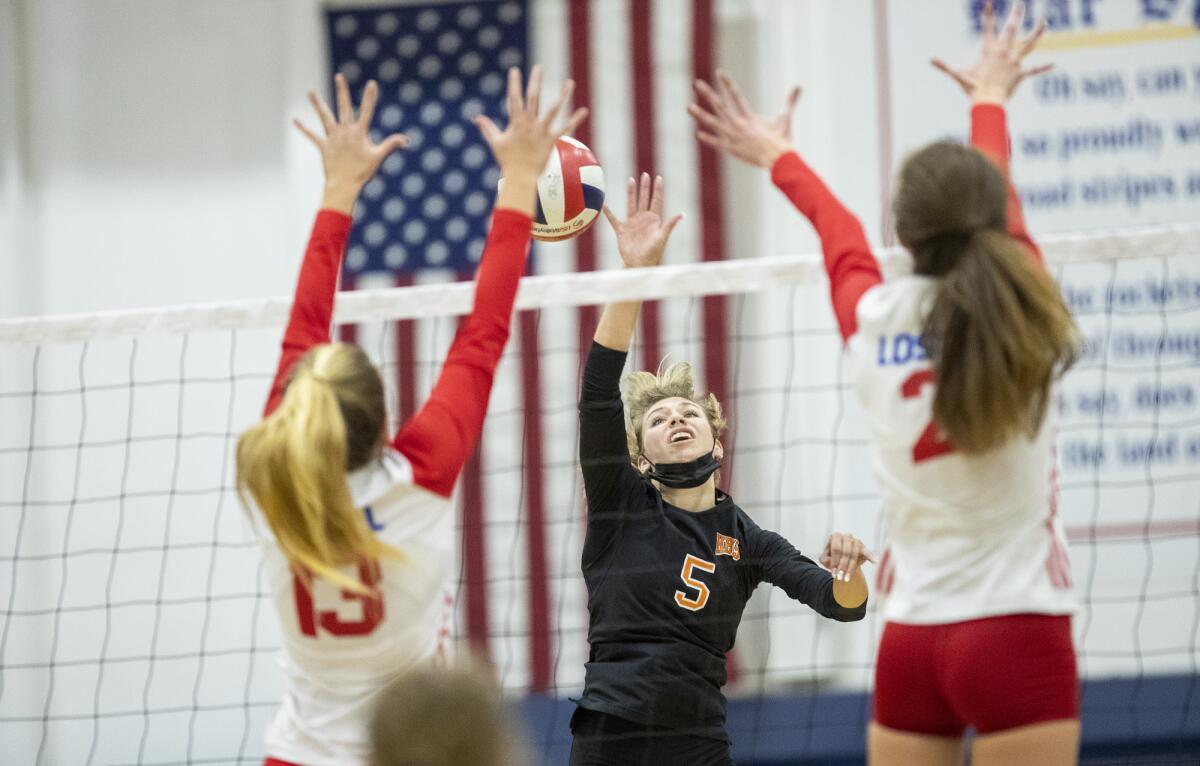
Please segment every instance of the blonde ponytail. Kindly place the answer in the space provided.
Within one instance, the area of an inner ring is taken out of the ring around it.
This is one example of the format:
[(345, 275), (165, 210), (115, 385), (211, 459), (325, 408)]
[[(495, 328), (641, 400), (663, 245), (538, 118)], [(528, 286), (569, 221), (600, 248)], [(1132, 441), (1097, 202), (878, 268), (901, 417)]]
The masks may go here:
[(315, 347), (297, 363), (285, 395), (275, 411), (240, 437), (237, 452), (238, 491), (249, 492), (286, 557), (298, 571), (310, 572), (352, 592), (365, 593), (366, 587), (356, 579), (338, 571), (339, 566), (382, 556), (399, 556), (398, 552), (375, 538), (361, 509), (355, 507), (345, 473), (365, 464), (376, 452), (385, 419), (382, 385), (377, 372), (359, 348), (345, 344), (328, 344)]

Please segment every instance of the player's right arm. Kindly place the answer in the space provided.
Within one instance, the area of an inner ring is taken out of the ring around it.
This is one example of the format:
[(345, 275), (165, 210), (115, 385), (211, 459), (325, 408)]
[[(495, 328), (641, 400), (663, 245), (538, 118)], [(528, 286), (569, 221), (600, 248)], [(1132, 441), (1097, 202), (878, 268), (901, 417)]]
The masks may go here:
[(544, 116), (539, 116), (542, 68), (535, 65), (530, 74), (527, 92), (523, 96), (520, 70), (509, 69), (507, 101), (510, 122), (503, 132), (485, 115), (474, 120), (494, 153), (504, 181), (498, 194), (491, 227), (476, 280), (473, 309), (451, 346), (438, 381), (425, 404), (400, 430), (392, 443), (411, 463), (416, 484), (447, 498), (476, 443), (483, 426), (495, 370), (508, 337), (515, 296), (528, 252), (537, 181), (558, 138), (575, 129), (586, 116), (587, 110), (580, 107), (561, 125), (555, 126), (559, 113), (573, 92), (573, 81), (565, 80), (559, 97)]
[(291, 311), (283, 339), (281, 356), (264, 411), (264, 417), (272, 412), (282, 398), (291, 368), (312, 346), (329, 342), (334, 298), (342, 256), (351, 225), (350, 213), (360, 191), (389, 153), (408, 144), (404, 135), (394, 134), (375, 145), (369, 138), (368, 132), (378, 95), (378, 87), (374, 81), (369, 81), (364, 91), (359, 115), (354, 114), (348, 84), (342, 74), (335, 77), (338, 113), (336, 117), (320, 96), (311, 90), (307, 96), (322, 124), (321, 135), (296, 120), (295, 125), (320, 151), (324, 168), (325, 184), (322, 202), (313, 227), (301, 267)]
[[(580, 421), (579, 456), (588, 508), (589, 531), (584, 548), (584, 563), (591, 562), (604, 549), (627, 512), (627, 502), (641, 485), (630, 462), (626, 432), (625, 415), (619, 387), (620, 380), (641, 307), (641, 301), (614, 302), (605, 306), (596, 330), (583, 375), (579, 405)], [(639, 182), (629, 178), (627, 190), (628, 217), (622, 221), (606, 206), (603, 212), (616, 233), (619, 252), (625, 268), (649, 268), (660, 264), (669, 235), (682, 218), (682, 213), (663, 221), (664, 184), (660, 176), (651, 181), (649, 174), (643, 173)]]
[(779, 534), (761, 528), (745, 517), (747, 563), (751, 568), (757, 581), (770, 583), (782, 589), (793, 599), (806, 604), (822, 616), (842, 622), (858, 621), (865, 617), (868, 588), (861, 566), (864, 561), (875, 561), (860, 540), (850, 534), (836, 533), (830, 536), (820, 557), (821, 566), (800, 552)]
[(688, 108), (697, 125), (697, 137), (704, 143), (750, 164), (769, 169), (774, 183), (812, 223), (821, 240), (825, 264), (830, 280), (834, 311), (844, 340), (856, 332), (856, 309), (862, 294), (883, 281), (878, 264), (871, 252), (860, 222), (829, 190), (793, 149), (790, 136), (792, 116), (801, 91), (793, 87), (780, 115), (771, 121), (751, 109), (736, 84), (724, 72), (717, 72), (716, 88), (702, 81), (696, 83), (697, 94), (704, 105), (693, 103)]
[(990, 159), (1005, 177), (1007, 185), (1007, 224), (1009, 234), (1027, 247), (1038, 261), (1042, 261), (1042, 255), (1026, 228), (1019, 199), (1009, 174), (1010, 144), (1006, 122), (1005, 104), (1022, 80), (1049, 70), (1052, 65), (1024, 68), (1023, 61), (1034, 49), (1045, 29), (1045, 19), (1041, 20), (1030, 35), (1023, 39), (1017, 39), (1025, 11), (1023, 2), (1015, 3), (1003, 28), (997, 32), (993, 5), (989, 1), (984, 8), (981, 23), (981, 53), (976, 63), (968, 69), (959, 70), (936, 58), (932, 60), (934, 66), (955, 80), (972, 102), (971, 119), (971, 144)]

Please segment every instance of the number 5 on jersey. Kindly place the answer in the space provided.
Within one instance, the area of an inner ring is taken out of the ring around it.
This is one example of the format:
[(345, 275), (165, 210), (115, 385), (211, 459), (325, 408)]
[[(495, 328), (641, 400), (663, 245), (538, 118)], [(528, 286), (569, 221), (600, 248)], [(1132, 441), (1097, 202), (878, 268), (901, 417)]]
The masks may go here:
[(715, 572), (716, 567), (714, 563), (703, 560), (691, 554), (687, 554), (681, 572), (681, 578), (687, 587), (697, 590), (697, 595), (693, 597), (681, 590), (677, 590), (674, 595), (675, 602), (678, 606), (691, 611), (698, 611), (704, 608), (710, 596), (710, 591), (707, 585), (695, 577), (695, 570), (711, 573)]

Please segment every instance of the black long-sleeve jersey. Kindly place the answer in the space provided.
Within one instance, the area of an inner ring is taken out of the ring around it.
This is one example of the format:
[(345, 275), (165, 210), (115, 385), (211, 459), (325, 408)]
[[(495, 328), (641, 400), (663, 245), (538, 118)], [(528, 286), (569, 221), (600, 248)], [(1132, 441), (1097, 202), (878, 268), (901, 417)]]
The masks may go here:
[(625, 415), (618, 385), (627, 354), (593, 343), (585, 369), (580, 402), (580, 460), (589, 512), (581, 565), (588, 593), (590, 654), (580, 706), (638, 722), (725, 740), (725, 653), (732, 648), (745, 605), (760, 582), (772, 583), (826, 617), (841, 621), (861, 620), (867, 604), (851, 609), (838, 605), (833, 596), (833, 576), (794, 548), (783, 536), (761, 528), (725, 494), (718, 491), (714, 508), (692, 513), (667, 504), (652, 483), (632, 467), (627, 450)]

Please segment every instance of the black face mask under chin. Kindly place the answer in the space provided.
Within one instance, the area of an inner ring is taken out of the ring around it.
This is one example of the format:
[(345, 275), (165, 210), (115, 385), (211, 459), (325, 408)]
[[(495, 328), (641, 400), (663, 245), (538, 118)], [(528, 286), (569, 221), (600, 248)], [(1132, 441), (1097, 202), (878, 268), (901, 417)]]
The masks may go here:
[(715, 457), (715, 446), (714, 450), (691, 461), (682, 463), (651, 464), (650, 469), (644, 474), (665, 486), (677, 489), (693, 488), (704, 484), (713, 473), (719, 469), (721, 463), (719, 458)]

